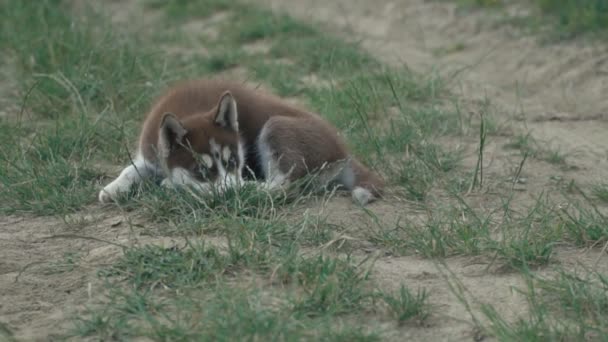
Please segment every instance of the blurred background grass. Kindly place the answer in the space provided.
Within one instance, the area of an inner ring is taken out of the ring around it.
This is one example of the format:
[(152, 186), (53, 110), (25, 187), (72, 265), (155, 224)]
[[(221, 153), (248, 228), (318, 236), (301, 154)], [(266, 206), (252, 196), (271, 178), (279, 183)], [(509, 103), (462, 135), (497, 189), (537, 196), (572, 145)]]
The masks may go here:
[[(560, 36), (564, 38), (571, 38), (586, 33), (597, 33), (606, 32), (608, 25), (608, 0), (529, 0), (525, 3), (531, 3), (537, 11), (529, 16), (529, 19), (537, 19), (538, 16), (543, 20), (549, 20), (554, 24)], [(457, 0), (460, 4), (484, 7), (500, 7), (513, 2), (502, 0)]]

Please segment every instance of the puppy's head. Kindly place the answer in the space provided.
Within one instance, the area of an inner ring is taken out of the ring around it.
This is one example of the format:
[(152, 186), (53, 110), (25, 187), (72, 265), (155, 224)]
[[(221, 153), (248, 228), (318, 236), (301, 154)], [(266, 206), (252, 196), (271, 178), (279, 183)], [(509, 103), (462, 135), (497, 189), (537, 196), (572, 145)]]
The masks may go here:
[(194, 184), (207, 185), (214, 184), (231, 185), (241, 181), (242, 170), (245, 164), (243, 147), (240, 140), (237, 105), (230, 92), (225, 92), (220, 98), (217, 105), (210, 111), (181, 120), (171, 113), (165, 113), (160, 124), (158, 144), (159, 159), (172, 183), (178, 185)]

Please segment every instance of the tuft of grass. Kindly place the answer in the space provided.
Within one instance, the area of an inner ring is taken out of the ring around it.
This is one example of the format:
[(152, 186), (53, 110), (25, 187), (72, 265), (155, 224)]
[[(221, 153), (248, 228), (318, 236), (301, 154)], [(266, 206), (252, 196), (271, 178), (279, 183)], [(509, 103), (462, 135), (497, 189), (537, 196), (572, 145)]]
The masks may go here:
[(388, 249), (398, 255), (417, 254), (430, 258), (440, 257), (440, 258), (463, 254), (472, 255), (477, 255), (488, 249), (492, 242), (490, 235), (490, 229), (492, 221), (490, 215), (483, 216), (467, 207), (451, 206), (434, 207), (434, 214), (430, 215), (420, 222), (404, 220), (397, 222), (394, 228), (387, 229), (381, 222), (375, 220), (379, 230), (371, 231), (369, 239), (373, 242)]
[[(237, 18), (236, 28), (234, 21), (229, 24), (234, 27), (230, 31), (227, 36), (232, 38), (236, 43), (249, 43), (257, 40), (270, 39), (279, 39), (273, 44), (273, 48), (277, 49), (286, 43), (286, 38), (297, 39), (303, 39), (310, 38), (317, 39), (319, 33), (311, 26), (295, 20), (291, 17), (284, 14), (273, 14), (266, 10), (259, 8), (252, 8), (246, 13), (233, 13)], [(288, 54), (293, 55), (293, 51)], [(304, 49), (304, 46), (298, 49)], [(274, 57), (281, 57), (276, 55)]]
[(544, 142), (540, 142), (536, 140), (528, 133), (526, 134), (518, 134), (513, 137), (510, 142), (504, 145), (504, 148), (520, 150), (523, 155), (533, 157), (539, 160), (542, 160), (552, 164), (564, 167), (568, 166), (567, 159), (566, 161), (567, 156), (556, 148), (555, 147), (547, 146), (548, 144)]
[(574, 273), (563, 270), (558, 270), (558, 274), (551, 278), (543, 278), (527, 273), (527, 288), (519, 291), (527, 298), (530, 308), (527, 317), (521, 317), (516, 320), (507, 320), (492, 307), (487, 305), (483, 306), (483, 312), (490, 322), (489, 327), (490, 332), (500, 340), (518, 340), (535, 341), (558, 340), (593, 340), (602, 341), (608, 339), (608, 326), (604, 318), (608, 307), (608, 279), (601, 273), (585, 271), (581, 274)]
[(133, 248), (126, 250), (124, 257), (110, 268), (102, 273), (106, 277), (118, 277), (127, 279), (137, 288), (152, 288), (156, 287), (167, 288), (181, 288), (197, 284), (205, 280), (210, 281), (226, 270), (229, 261), (215, 249), (210, 247), (190, 245), (186, 250), (177, 247), (165, 248), (157, 246), (146, 246), (139, 248)]
[[(608, 28), (608, 3), (604, 0), (588, 0), (584, 1), (572, 0), (534, 0), (528, 3), (534, 9), (531, 14), (521, 17), (514, 18), (513, 22), (517, 22), (521, 25), (533, 26), (537, 27), (551, 25), (552, 27), (552, 34), (559, 39), (571, 39), (584, 34), (598, 35), (603, 36)], [(510, 3), (503, 0), (455, 0), (463, 5), (489, 8), (499, 8)]]
[(554, 245), (568, 234), (552, 203), (544, 196), (539, 196), (534, 205), (522, 212), (514, 210), (512, 201), (506, 201), (497, 210), (487, 211), (475, 209), (460, 196), (452, 195), (455, 202), (433, 208), (433, 212), (426, 217), (413, 220), (402, 219), (393, 226), (386, 226), (375, 217), (372, 221), (377, 228), (370, 231), (368, 240), (398, 255), (418, 254), (428, 258), (442, 258), (458, 255), (471, 255), (488, 256), (490, 265), (496, 262), (501, 266), (506, 266), (518, 270), (548, 265), (551, 260)]
[(294, 312), (299, 315), (304, 315), (308, 317), (313, 317), (325, 315), (338, 315), (362, 309), (372, 297), (372, 293), (364, 289), (360, 284), (367, 278), (366, 274), (352, 266), (349, 259), (345, 260), (336, 259), (319, 256), (318, 258), (305, 260), (289, 270), (301, 286), (304, 294), (294, 300)]
[(592, 191), (593, 196), (598, 200), (604, 203), (608, 203), (608, 183), (601, 183), (594, 185)]
[(423, 289), (414, 294), (406, 287), (402, 285), (400, 288), (399, 292), (396, 296), (385, 293), (379, 295), (388, 306), (392, 315), (397, 321), (399, 325), (412, 320), (416, 322), (416, 324), (422, 324), (429, 317), (428, 304), (428, 293)]
[(586, 205), (579, 203), (572, 203), (567, 207), (562, 209), (561, 216), (567, 234), (570, 239), (580, 246), (596, 246), (608, 240), (608, 220), (602, 213)]

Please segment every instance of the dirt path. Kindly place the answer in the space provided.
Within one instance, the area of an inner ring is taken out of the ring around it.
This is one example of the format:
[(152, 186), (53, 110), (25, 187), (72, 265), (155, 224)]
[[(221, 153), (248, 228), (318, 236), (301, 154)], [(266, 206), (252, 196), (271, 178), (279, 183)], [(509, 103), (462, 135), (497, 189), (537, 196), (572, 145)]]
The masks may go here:
[(64, 334), (74, 328), (74, 319), (78, 313), (98, 302), (103, 288), (102, 280), (96, 275), (101, 268), (106, 267), (123, 253), (121, 246), (156, 244), (169, 247), (178, 244), (177, 239), (145, 237), (147, 223), (136, 220), (130, 221), (114, 212), (102, 210), (99, 205), (89, 211), (96, 214), (79, 214), (64, 220), (52, 217), (0, 217), (0, 248), (2, 255), (0, 264), (0, 323), (6, 324), (19, 340), (28, 341), (47, 341), (56, 334)]
[(446, 76), (458, 75), (452, 89), (463, 94), (466, 99), (490, 99), (499, 109), (501, 115), (513, 117), (518, 125), (529, 130), (535, 138), (563, 152), (568, 158), (571, 165), (576, 165), (586, 178), (595, 181), (608, 178), (608, 107), (608, 82), (605, 77), (608, 70), (608, 47), (592, 42), (575, 42), (541, 45), (536, 38), (524, 35), (512, 27), (496, 27), (494, 18), (485, 13), (462, 13), (453, 4), (421, 0), (394, 1), (340, 0), (333, 1), (313, 0), (292, 1), (280, 0), (254, 0), (305, 20), (321, 22), (334, 28), (344, 36), (360, 41), (363, 47), (385, 62), (398, 65), (404, 64), (417, 71), (426, 72), (435, 70)]

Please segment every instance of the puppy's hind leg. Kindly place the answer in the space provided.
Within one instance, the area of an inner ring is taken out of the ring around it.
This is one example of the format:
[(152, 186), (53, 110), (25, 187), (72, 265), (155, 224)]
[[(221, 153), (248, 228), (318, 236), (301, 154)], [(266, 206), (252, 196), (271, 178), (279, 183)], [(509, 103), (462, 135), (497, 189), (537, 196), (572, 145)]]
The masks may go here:
[(119, 176), (113, 181), (102, 189), (99, 194), (98, 198), (101, 203), (108, 203), (115, 199), (119, 196), (129, 191), (133, 185), (140, 183), (143, 180), (155, 176), (159, 173), (158, 169), (156, 165), (146, 160), (142, 157), (139, 157), (134, 160), (132, 164), (123, 169)]

